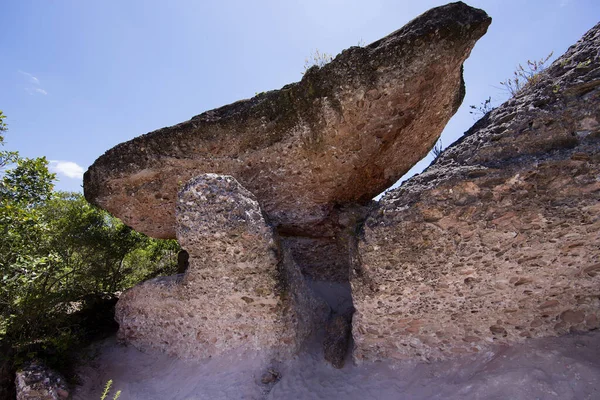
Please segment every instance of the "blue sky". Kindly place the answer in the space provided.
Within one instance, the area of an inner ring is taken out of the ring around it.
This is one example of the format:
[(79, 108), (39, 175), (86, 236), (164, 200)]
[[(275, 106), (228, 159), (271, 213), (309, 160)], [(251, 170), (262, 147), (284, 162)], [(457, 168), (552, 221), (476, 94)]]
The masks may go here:
[[(236, 0), (202, 1), (106, 0), (102, 1), (58, 0), (3, 0), (0, 27), (0, 109), (7, 115), (9, 127), (5, 149), (16, 150), (28, 157), (47, 156), (59, 178), (57, 188), (63, 190), (81, 190), (81, 173), (99, 156), (114, 145), (150, 131), (184, 121), (204, 111), (300, 80), (305, 60), (315, 49), (334, 54), (359, 42), (367, 44), (394, 31), (427, 9), (447, 3), (443, 1), (374, 0), (366, 1), (319, 0), (287, 1)], [(480, 103), (490, 95), (496, 104), (507, 98), (498, 83), (510, 76), (516, 65), (530, 59), (539, 59), (553, 51), (556, 58), (600, 20), (600, 0), (482, 0), (467, 2), (486, 11), (494, 18), (489, 31), (478, 43), (465, 65), (467, 95), (462, 107), (447, 126), (442, 136), (444, 147), (460, 137), (474, 122), (467, 106)], [(411, 173), (422, 169), (432, 160), (428, 157), (416, 166)]]

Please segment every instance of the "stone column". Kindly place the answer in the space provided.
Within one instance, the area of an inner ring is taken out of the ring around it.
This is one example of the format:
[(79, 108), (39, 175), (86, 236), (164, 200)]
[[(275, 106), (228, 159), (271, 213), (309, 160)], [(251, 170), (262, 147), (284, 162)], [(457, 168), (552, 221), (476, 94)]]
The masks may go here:
[(290, 257), (283, 257), (271, 227), (266, 221), (255, 196), (239, 184), (233, 177), (213, 174), (204, 174), (190, 180), (179, 193), (176, 212), (177, 224), (176, 231), (179, 242), (189, 254), (189, 267), (183, 277), (158, 278), (141, 284), (126, 292), (117, 305), (117, 318), (120, 326), (119, 337), (141, 348), (157, 348), (184, 358), (204, 358), (234, 350), (243, 351), (266, 351), (276, 356), (284, 356), (295, 352), (300, 344), (313, 330), (313, 325), (320, 307), (310, 294), (295, 264)]

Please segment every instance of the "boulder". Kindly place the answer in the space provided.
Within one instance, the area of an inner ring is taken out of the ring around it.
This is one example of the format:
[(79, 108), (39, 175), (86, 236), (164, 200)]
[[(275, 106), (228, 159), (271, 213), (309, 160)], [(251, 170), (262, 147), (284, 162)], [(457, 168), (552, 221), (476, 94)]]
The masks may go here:
[(16, 387), (16, 400), (65, 400), (69, 398), (69, 389), (64, 378), (58, 373), (48, 368), (39, 361), (33, 361), (28, 363), (16, 373), (15, 383)]
[(327, 310), (313, 298), (294, 262), (276, 242), (272, 228), (266, 223), (256, 198), (232, 177), (213, 174), (205, 174), (191, 180), (180, 192), (177, 207), (177, 238), (189, 254), (189, 267), (184, 275), (148, 281), (125, 292), (117, 304), (116, 316), (120, 325), (119, 338), (143, 349), (155, 348), (183, 358), (205, 358), (232, 350), (269, 352), (274, 358), (292, 354), (322, 321)]
[(437, 359), (480, 351), (490, 345), (521, 341), (531, 337), (552, 336), (598, 328), (600, 319), (600, 266), (600, 23), (514, 97), (484, 117), (458, 141), (441, 154), (426, 171), (386, 194), (366, 219), (352, 275), (353, 300), (356, 311), (352, 319), (356, 361), (412, 358)]

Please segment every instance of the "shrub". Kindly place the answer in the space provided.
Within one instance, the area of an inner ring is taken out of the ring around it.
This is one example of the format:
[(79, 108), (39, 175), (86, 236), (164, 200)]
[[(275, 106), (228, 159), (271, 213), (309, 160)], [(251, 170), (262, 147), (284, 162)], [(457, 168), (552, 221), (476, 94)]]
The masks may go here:
[(553, 54), (552, 52), (547, 56), (539, 60), (535, 61), (528, 60), (525, 67), (520, 63), (513, 73), (513, 77), (499, 83), (505, 90), (513, 97), (526, 86), (529, 84), (535, 84), (539, 79), (539, 73), (543, 71), (547, 66), (546, 64)]
[(326, 53), (322, 53), (317, 49), (309, 55), (305, 60), (304, 70), (303, 74), (311, 68), (315, 66), (319, 68), (323, 67), (325, 65), (333, 60), (333, 55)]
[[(49, 172), (47, 160), (43, 157), (30, 159), (20, 157), (18, 153), (1, 150), (0, 158), (0, 345), (10, 349), (14, 355), (10, 361), (15, 365), (34, 357), (42, 357), (51, 368), (60, 368), (68, 363), (70, 351), (107, 328), (108, 324), (95, 324), (86, 316), (104, 300), (110, 302), (116, 292), (129, 288), (148, 276), (177, 273), (178, 242), (151, 239), (133, 230), (108, 213), (87, 203), (80, 193), (57, 192), (53, 190), (55, 175)], [(5, 131), (4, 116), (0, 112), (0, 133)], [(0, 146), (4, 139), (0, 135)]]
[(492, 102), (491, 95), (490, 97), (484, 101), (479, 104), (481, 105), (471, 105), (468, 107), (472, 110), (468, 112), (473, 115), (478, 119), (484, 116), (495, 108), (491, 104), (491, 100)]
[(432, 156), (433, 154), (434, 159), (438, 158), (443, 151), (443, 144), (441, 139), (440, 137), (436, 143), (431, 151)]

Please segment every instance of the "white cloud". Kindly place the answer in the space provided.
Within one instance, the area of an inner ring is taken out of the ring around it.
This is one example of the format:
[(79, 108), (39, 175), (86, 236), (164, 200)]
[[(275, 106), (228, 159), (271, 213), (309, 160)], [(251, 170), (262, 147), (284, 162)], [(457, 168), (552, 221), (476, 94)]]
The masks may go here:
[(30, 83), (34, 84), (39, 85), (39, 79), (33, 75), (29, 73), (19, 70), (18, 72), (28, 77), (30, 82)]
[(69, 178), (76, 179), (83, 179), (84, 169), (74, 162), (68, 161), (50, 160), (50, 170), (58, 174), (63, 175)]
[(43, 95), (47, 95), (48, 93), (44, 89), (40, 88), (31, 88), (29, 87), (24, 89), (31, 95), (38, 93)]
[(562, 8), (563, 7), (567, 6), (571, 1), (572, 0), (560, 0), (559, 6)]
[(31, 74), (27, 72), (21, 70), (17, 71), (28, 78), (30, 86), (25, 88), (26, 91), (31, 95), (38, 93), (38, 94), (47, 95), (48, 93), (47, 91), (40, 87), (40, 81), (38, 78)]

